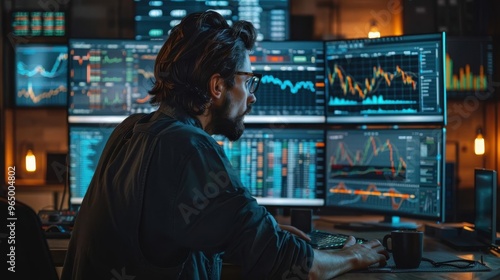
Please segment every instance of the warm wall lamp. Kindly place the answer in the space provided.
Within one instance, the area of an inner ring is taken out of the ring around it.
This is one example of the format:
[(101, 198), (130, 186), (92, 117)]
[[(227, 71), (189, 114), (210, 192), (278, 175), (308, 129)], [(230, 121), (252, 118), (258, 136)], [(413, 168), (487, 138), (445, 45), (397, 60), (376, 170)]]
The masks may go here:
[(482, 134), (482, 129), (479, 127), (477, 130), (477, 134), (474, 143), (474, 151), (476, 155), (483, 155), (485, 152), (485, 141)]
[(27, 172), (35, 172), (36, 170), (36, 158), (33, 152), (33, 148), (32, 146), (28, 146), (27, 151), (25, 157), (25, 167)]
[(377, 21), (373, 19), (370, 22), (370, 28), (368, 34), (368, 38), (380, 38), (381, 36), (377, 25)]

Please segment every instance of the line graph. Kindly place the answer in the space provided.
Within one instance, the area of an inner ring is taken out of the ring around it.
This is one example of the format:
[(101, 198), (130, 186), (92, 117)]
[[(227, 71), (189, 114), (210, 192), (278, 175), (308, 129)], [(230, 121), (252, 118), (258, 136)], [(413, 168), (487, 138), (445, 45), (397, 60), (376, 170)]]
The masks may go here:
[(49, 78), (53, 78), (60, 75), (67, 73), (67, 57), (68, 57), (67, 53), (60, 53), (56, 59), (55, 62), (52, 66), (48, 72), (43, 65), (38, 65), (31, 67), (27, 65), (22, 61), (18, 61), (16, 70), (17, 70), (19, 75), (23, 75), (28, 77), (32, 77), (38, 74), (43, 77)]
[(328, 106), (347, 113), (364, 111), (364, 113), (395, 113), (416, 112), (419, 107), (419, 76), (418, 55), (393, 55), (373, 58), (373, 57), (346, 58), (331, 60), (327, 62), (327, 83), (329, 95), (328, 100)]
[[(46, 102), (56, 98), (61, 95), (59, 99), (66, 100), (66, 96), (63, 95), (67, 92), (67, 88), (63, 85), (59, 85), (57, 88), (42, 92), (37, 94), (33, 89), (33, 86), (30, 82), (27, 89), (22, 89), (17, 92), (18, 106), (22, 103), (29, 104), (43, 104)], [(23, 99), (27, 99), (23, 102), (21, 100)]]
[(277, 86), (283, 91), (290, 91), (291, 94), (297, 94), (301, 89), (306, 90), (314, 93), (315, 91), (315, 84), (311, 81), (301, 81), (295, 82), (295, 83), (289, 80), (283, 80), (273, 75), (264, 75), (261, 80), (262, 85), (263, 84), (272, 84)]
[(92, 113), (106, 115), (122, 115), (128, 112), (131, 102), (129, 92), (130, 88), (122, 85), (116, 85), (112, 86), (95, 86), (88, 88), (82, 88), (75, 86), (72, 89), (69, 107), (71, 112), (74, 113), (87, 114)]
[(371, 183), (364, 187), (358, 188), (360, 187), (352, 188), (347, 186), (346, 183), (341, 181), (336, 185), (332, 187), (328, 190), (328, 200), (336, 205), (355, 205), (359, 207), (364, 207), (381, 210), (384, 209), (400, 210), (402, 207), (411, 209), (412, 208), (418, 208), (417, 190), (412, 190), (406, 189), (404, 193), (392, 187), (385, 188), (376, 186), (375, 184)]
[(16, 88), (15, 105), (20, 106), (36, 107), (43, 106), (67, 106), (67, 84), (68, 62), (68, 51), (67, 46), (49, 45), (28, 45), (24, 46), (16, 46), (15, 59), (16, 70), (15, 79)]
[(261, 72), (263, 75), (257, 94), (256, 94), (258, 101), (251, 114), (256, 115), (317, 115), (324, 114), (324, 81), (318, 77), (316, 71), (300, 71), (296, 70), (290, 71), (283, 71), (276, 70)]
[(389, 179), (396, 180), (405, 180), (407, 164), (404, 158), (400, 153), (400, 147), (390, 139), (381, 140), (380, 137), (370, 136), (366, 139), (358, 139), (350, 138), (345, 141), (333, 141), (329, 142), (331, 151), (329, 151), (329, 178), (349, 178), (385, 180)]

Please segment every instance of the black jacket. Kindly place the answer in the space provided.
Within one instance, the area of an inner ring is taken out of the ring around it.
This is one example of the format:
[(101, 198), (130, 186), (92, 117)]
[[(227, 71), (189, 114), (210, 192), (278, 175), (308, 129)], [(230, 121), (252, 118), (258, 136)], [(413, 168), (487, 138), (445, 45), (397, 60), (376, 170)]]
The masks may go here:
[(204, 131), (197, 120), (164, 110), (155, 113), (130, 116), (117, 127), (108, 140), (77, 217), (61, 279), (149, 279), (219, 279), (223, 260), (241, 266), (243, 279), (306, 279), (313, 257), (313, 251), (307, 243), (280, 229), (275, 220), (263, 207), (258, 205), (241, 182), (222, 149), (213, 138)]

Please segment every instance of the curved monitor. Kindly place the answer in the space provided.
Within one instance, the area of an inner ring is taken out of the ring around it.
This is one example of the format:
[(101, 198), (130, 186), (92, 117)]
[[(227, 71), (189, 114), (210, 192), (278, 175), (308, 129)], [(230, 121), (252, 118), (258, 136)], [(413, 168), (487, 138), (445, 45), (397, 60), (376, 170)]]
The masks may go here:
[(326, 206), (373, 214), (377, 213), (389, 216), (405, 216), (440, 221), (444, 220), (444, 197), (445, 167), (444, 158), (445, 130), (441, 128), (418, 128), (414, 129), (346, 129), (326, 131)]
[(332, 124), (415, 123), (425, 123), (446, 124), (445, 53), (445, 33), (410, 35), (369, 39), (356, 39), (325, 42), (326, 78), (326, 86), (327, 96), (326, 103), (327, 122)]

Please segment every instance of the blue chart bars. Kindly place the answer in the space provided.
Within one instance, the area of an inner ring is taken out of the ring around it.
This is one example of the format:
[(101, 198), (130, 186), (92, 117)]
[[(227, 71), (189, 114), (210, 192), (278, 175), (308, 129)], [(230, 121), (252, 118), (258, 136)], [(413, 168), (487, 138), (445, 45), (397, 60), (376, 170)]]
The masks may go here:
[(235, 142), (231, 142), (220, 136), (215, 136), (215, 138), (223, 148), (231, 163), (238, 171), (243, 184), (257, 200), (260, 204), (271, 205), (322, 206), (324, 202), (324, 177), (323, 173), (324, 159), (324, 131), (311, 129), (246, 129), (241, 139)]
[(67, 84), (68, 62), (68, 50), (66, 45), (17, 45), (15, 51), (16, 72), (15, 77), (16, 91), (15, 102), (16, 106), (27, 107), (61, 106), (65, 107), (67, 104)]
[(101, 125), (97, 124), (91, 125), (84, 125), (70, 124), (69, 127), (70, 142), (69, 146), (70, 176), (69, 181), (71, 193), (70, 200), (71, 204), (80, 204), (87, 190), (96, 169), (100, 157), (105, 145), (115, 126), (116, 125)]
[(248, 1), (227, 0), (223, 1), (200, 1), (166, 0), (134, 0), (135, 7), (134, 12), (136, 35), (137, 40), (166, 38), (169, 35), (171, 28), (180, 22), (182, 18), (191, 13), (209, 10), (214, 10), (221, 14), (231, 25), (233, 21), (240, 20), (246, 20), (252, 22), (257, 29), (258, 41), (264, 40), (281, 41), (289, 39), (289, 0), (270, 0)]

